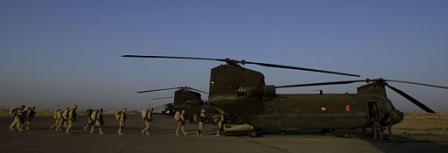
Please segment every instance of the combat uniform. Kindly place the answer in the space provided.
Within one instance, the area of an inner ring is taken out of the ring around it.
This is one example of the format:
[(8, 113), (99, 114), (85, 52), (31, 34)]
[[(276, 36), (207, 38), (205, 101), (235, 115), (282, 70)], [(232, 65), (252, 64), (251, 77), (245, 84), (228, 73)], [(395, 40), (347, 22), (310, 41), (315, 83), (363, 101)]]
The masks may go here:
[(185, 124), (185, 110), (182, 110), (182, 112), (177, 111), (175, 115), (175, 119), (177, 123), (176, 134), (177, 136), (181, 135), (178, 133), (182, 132), (183, 135), (187, 135), (187, 133), (186, 133), (184, 128)]
[(118, 127), (117, 131), (118, 135), (124, 135), (123, 131), (124, 131), (126, 120), (127, 116), (126, 118), (126, 114), (125, 111), (118, 111), (120, 112), (116, 112), (115, 115), (116, 119), (118, 123)]
[(151, 126), (151, 123), (153, 119), (152, 115), (153, 109), (149, 109), (149, 108), (142, 111), (142, 118), (144, 122), (145, 126), (141, 131), (142, 134), (149, 135), (149, 131)]
[(214, 116), (214, 119), (217, 126), (216, 135), (217, 136), (221, 136), (223, 131), (223, 128), (224, 116), (222, 112), (221, 111), (218, 115)]
[(202, 135), (202, 134), (204, 127), (204, 122), (206, 117), (205, 115), (205, 111), (206, 110), (202, 109), (197, 119), (198, 125), (198, 131), (197, 135)]
[[(92, 119), (92, 115), (96, 117), (96, 112), (93, 112), (97, 110), (88, 109), (86, 111), (87, 120), (87, 124), (83, 127), (84, 131), (88, 131), (90, 129), (94, 126), (94, 120)], [(92, 114), (95, 113), (95, 115)]]
[(96, 130), (97, 128), (98, 130), (100, 135), (103, 135), (104, 134), (102, 130), (102, 128), (104, 124), (103, 113), (103, 109), (98, 110), (94, 111), (95, 112), (91, 114), (92, 122), (94, 122), (94, 124), (91, 129), (90, 132), (92, 135)]
[(76, 120), (77, 122), (77, 114), (76, 109), (77, 111), (77, 107), (76, 105), (71, 109), (70, 109), (68, 113), (68, 117), (66, 121), (67, 124), (66, 131), (67, 134), (70, 134), (73, 126), (73, 124)]
[(21, 126), (22, 126), (21, 124), (23, 116), (24, 106), (20, 107), (18, 107), (11, 110), (9, 112), (12, 116), (12, 121), (9, 127), (10, 132), (11, 131), (15, 131), (14, 128), (16, 128), (19, 132), (23, 130)]
[(64, 128), (67, 128), (68, 126), (68, 121), (70, 109), (69, 107), (66, 107), (66, 109), (62, 111), (62, 115), (61, 128), (63, 124)]
[(374, 137), (374, 139), (383, 139), (382, 131), (381, 130), (381, 126), (379, 120), (377, 116), (371, 118), (372, 129)]
[(34, 106), (29, 108), (25, 111), (24, 120), (24, 126), (25, 130), (30, 130), (31, 128), (32, 119), (33, 119), (36, 113), (35, 111), (35, 107)]
[(56, 123), (55, 131), (59, 131), (61, 130), (64, 123), (63, 112), (63, 110), (57, 110), (56, 113), (56, 117), (55, 121), (56, 119), (55, 125)]
[(61, 111), (58, 109), (54, 111), (53, 112), (53, 116), (54, 122), (50, 128), (50, 130), (55, 130), (58, 124), (58, 116), (57, 118), (58, 111)]

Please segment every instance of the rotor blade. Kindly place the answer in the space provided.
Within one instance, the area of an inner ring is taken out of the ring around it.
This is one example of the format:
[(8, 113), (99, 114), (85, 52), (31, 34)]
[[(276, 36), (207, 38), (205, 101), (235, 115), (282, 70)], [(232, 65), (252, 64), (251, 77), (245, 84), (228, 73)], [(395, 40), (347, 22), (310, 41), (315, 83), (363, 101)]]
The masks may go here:
[(217, 58), (211, 58), (195, 57), (175, 56), (157, 56), (137, 55), (122, 55), (122, 57), (142, 58), (155, 58), (174, 59), (180, 59), (199, 60), (218, 61), (225, 62), (229, 64), (251, 64), (269, 67), (281, 68), (298, 70), (314, 72), (324, 73), (342, 75), (358, 77), (360, 77), (360, 75), (338, 72), (323, 70), (308, 68), (291, 66), (274, 64), (256, 62), (252, 62), (243, 60), (236, 60), (227, 58), (223, 59)]
[(299, 67), (283, 65), (274, 64), (264, 63), (254, 62), (246, 61), (242, 61), (243, 64), (253, 64), (263, 66), (270, 67), (281, 68), (290, 69), (306, 71), (314, 72), (325, 73), (332, 74), (343, 75), (347, 76), (360, 77), (360, 75), (346, 73), (331, 71), (315, 69), (309, 68)]
[(176, 87), (172, 88), (165, 88), (152, 90), (140, 91), (136, 93), (145, 93), (159, 91), (168, 90), (172, 90), (177, 89), (180, 87)]
[(183, 59), (198, 60), (202, 60), (217, 61), (226, 62), (226, 59), (209, 58), (196, 57), (192, 57), (176, 56), (154, 56), (138, 55), (122, 55), (122, 57), (140, 58), (156, 58), (173, 59)]
[(197, 89), (190, 87), (188, 87), (188, 89), (199, 92), (206, 94), (207, 94), (209, 93), (198, 89)]
[(317, 86), (328, 85), (335, 85), (348, 84), (358, 82), (364, 82), (367, 80), (351, 80), (347, 81), (341, 81), (325, 82), (315, 83), (301, 84), (287, 85), (279, 86), (274, 87), (276, 88), (284, 88), (301, 87)]
[(164, 97), (154, 98), (150, 100), (155, 100), (166, 99), (175, 98), (171, 96), (172, 97)]
[(437, 85), (427, 84), (415, 82), (406, 81), (394, 80), (386, 80), (384, 81), (391, 82), (404, 83), (409, 84), (418, 85), (430, 87), (445, 89), (448, 89), (448, 87), (444, 86)]
[(384, 84), (388, 87), (399, 94), (407, 99), (425, 111), (429, 113), (435, 113), (435, 111), (434, 111), (417, 100), (411, 96), (407, 94), (403, 91), (387, 84)]

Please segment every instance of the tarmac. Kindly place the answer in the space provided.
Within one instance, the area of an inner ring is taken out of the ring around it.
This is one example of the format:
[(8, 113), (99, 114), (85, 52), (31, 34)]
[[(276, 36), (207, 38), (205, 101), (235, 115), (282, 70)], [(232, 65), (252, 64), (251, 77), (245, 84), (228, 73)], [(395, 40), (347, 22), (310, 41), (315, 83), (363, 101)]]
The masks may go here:
[(399, 136), (392, 140), (372, 140), (369, 133), (356, 132), (349, 138), (338, 137), (311, 132), (294, 132), (294, 134), (284, 135), (280, 135), (275, 133), (265, 134), (264, 136), (252, 138), (247, 136), (217, 136), (213, 135), (213, 125), (207, 123), (205, 135), (201, 136), (196, 136), (196, 125), (188, 124), (186, 128), (188, 133), (188, 136), (175, 136), (176, 124), (171, 116), (154, 115), (155, 119), (149, 136), (139, 134), (143, 126), (143, 122), (136, 115), (130, 117), (127, 123), (124, 136), (120, 136), (116, 134), (116, 123), (111, 115), (105, 118), (105, 125), (104, 129), (105, 135), (89, 134), (82, 129), (86, 121), (85, 117), (82, 117), (76, 122), (73, 133), (69, 135), (62, 132), (54, 132), (49, 129), (53, 122), (53, 119), (48, 117), (39, 117), (34, 120), (31, 131), (17, 132), (10, 132), (8, 129), (10, 118), (0, 118), (0, 152), (4, 153), (88, 153), (146, 153), (150, 152), (165, 153), (227, 153), (231, 152), (246, 153), (291, 153), (304, 152), (335, 153), (369, 153), (386, 152), (409, 153), (427, 152), (444, 153), (448, 152), (448, 136)]

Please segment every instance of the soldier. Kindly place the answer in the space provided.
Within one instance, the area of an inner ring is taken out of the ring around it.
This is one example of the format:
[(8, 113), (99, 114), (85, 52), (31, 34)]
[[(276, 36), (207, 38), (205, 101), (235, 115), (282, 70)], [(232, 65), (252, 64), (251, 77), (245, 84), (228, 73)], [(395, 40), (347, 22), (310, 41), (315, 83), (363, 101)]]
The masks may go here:
[(65, 111), (60, 109), (58, 110), (56, 116), (57, 114), (57, 123), (55, 131), (60, 131), (62, 128), (64, 123), (63, 112)]
[(186, 121), (185, 123), (185, 119), (186, 111), (184, 110), (180, 111), (182, 112), (176, 111), (175, 118), (175, 119), (177, 123), (176, 136), (177, 136), (181, 135), (178, 133), (181, 131), (183, 135), (187, 135), (187, 133), (186, 133), (184, 128)]
[(197, 116), (198, 130), (197, 134), (198, 136), (202, 135), (202, 132), (204, 128), (204, 124), (206, 117), (205, 113), (205, 109), (201, 109), (201, 111), (198, 117)]
[(217, 125), (216, 134), (216, 136), (221, 136), (223, 131), (223, 127), (224, 117), (223, 112), (219, 112), (217, 115), (213, 116), (215, 124)]
[(9, 111), (9, 113), (12, 117), (12, 121), (9, 127), (10, 132), (11, 131), (15, 131), (14, 128), (15, 127), (19, 132), (23, 131), (21, 123), (22, 123), (22, 120), (25, 107), (24, 105), (21, 105), (21, 107), (13, 108)]
[[(83, 127), (84, 131), (88, 131), (90, 129), (94, 126), (94, 120), (91, 118), (94, 117), (96, 117), (96, 112), (95, 112), (93, 112), (97, 110), (88, 109), (86, 111), (87, 120), (87, 124)], [(93, 116), (91, 115), (94, 113), (95, 113)]]
[(124, 135), (124, 133), (123, 133), (127, 117), (126, 118), (126, 113), (127, 109), (125, 108), (124, 110), (116, 112), (115, 115), (116, 119), (118, 123), (118, 127), (117, 131), (118, 135)]
[(102, 130), (103, 124), (104, 126), (103, 114), (103, 110), (102, 108), (98, 110), (93, 111), (95, 112), (91, 114), (92, 122), (94, 122), (94, 124), (91, 129), (90, 132), (92, 135), (96, 130), (97, 129), (99, 130), (99, 134), (102, 135), (104, 134)]
[(153, 110), (152, 108), (150, 109), (149, 110), (149, 106), (147, 109), (143, 110), (141, 116), (144, 121), (145, 126), (144, 129), (141, 130), (141, 133), (146, 135), (150, 135), (149, 132), (151, 124), (151, 123), (153, 120), (152, 114)]
[(383, 139), (383, 136), (381, 130), (381, 126), (379, 121), (379, 117), (375, 116), (371, 118), (372, 130), (374, 135), (374, 139)]
[(60, 109), (57, 109), (53, 111), (53, 116), (54, 122), (50, 128), (50, 130), (56, 130), (57, 125), (59, 124), (58, 115), (58, 111), (59, 113)]
[(70, 109), (69, 107), (65, 107), (67, 108), (63, 110), (62, 113), (62, 118), (61, 127), (61, 129), (63, 124), (64, 128), (67, 128), (68, 124), (68, 121)]
[[(381, 123), (382, 129), (383, 129), (387, 131), (387, 135), (386, 136), (390, 139), (392, 139), (392, 118), (390, 113), (386, 113), (384, 116), (384, 118)], [(383, 134), (384, 136), (384, 131)]]
[(77, 121), (77, 107), (79, 106), (75, 105), (74, 104), (73, 108), (68, 111), (68, 115), (66, 121), (67, 125), (66, 129), (66, 133), (69, 134), (71, 133), (71, 130), (73, 126), (73, 123)]
[(36, 113), (35, 110), (35, 106), (31, 107), (29, 107), (25, 110), (24, 115), (24, 126), (25, 130), (30, 130), (31, 126), (32, 119), (33, 119)]

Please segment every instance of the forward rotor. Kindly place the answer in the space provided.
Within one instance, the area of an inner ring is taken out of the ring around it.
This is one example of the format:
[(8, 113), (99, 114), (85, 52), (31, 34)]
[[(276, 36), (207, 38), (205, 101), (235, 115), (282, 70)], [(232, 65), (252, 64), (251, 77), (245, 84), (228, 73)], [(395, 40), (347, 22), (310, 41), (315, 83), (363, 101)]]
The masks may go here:
[(207, 94), (209, 93), (198, 89), (197, 89), (187, 86), (182, 86), (180, 87), (164, 88), (150, 90), (140, 91), (136, 92), (139, 93), (146, 93), (159, 91), (172, 90), (188, 90), (200, 92), (206, 94)]

